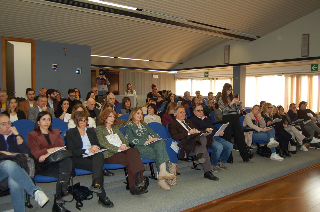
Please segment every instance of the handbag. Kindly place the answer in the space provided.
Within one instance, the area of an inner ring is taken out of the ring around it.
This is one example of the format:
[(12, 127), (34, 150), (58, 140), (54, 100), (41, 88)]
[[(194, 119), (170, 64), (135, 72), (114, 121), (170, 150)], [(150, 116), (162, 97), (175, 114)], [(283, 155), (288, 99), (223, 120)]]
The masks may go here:
[(167, 184), (172, 186), (177, 185), (177, 164), (175, 163), (169, 162), (168, 165), (169, 169), (169, 173), (174, 174), (176, 177), (173, 179), (166, 179), (166, 182)]
[(45, 160), (46, 163), (56, 163), (65, 159), (68, 158), (72, 157), (72, 152), (69, 150), (60, 150), (55, 152), (54, 152), (49, 155)]

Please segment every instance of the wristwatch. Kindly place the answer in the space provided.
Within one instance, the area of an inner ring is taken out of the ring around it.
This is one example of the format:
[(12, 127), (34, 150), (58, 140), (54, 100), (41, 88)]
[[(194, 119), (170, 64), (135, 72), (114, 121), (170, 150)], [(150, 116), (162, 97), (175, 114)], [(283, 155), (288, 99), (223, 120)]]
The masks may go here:
[(20, 133), (16, 135), (16, 137), (20, 136), (21, 138), (22, 136)]

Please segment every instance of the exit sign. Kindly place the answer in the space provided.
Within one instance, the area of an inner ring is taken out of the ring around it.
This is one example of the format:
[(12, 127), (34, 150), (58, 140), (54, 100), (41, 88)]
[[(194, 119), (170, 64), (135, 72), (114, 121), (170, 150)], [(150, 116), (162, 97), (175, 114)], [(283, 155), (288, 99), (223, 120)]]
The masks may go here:
[(318, 64), (311, 64), (311, 71), (318, 71)]
[(209, 77), (209, 72), (204, 72), (204, 77)]

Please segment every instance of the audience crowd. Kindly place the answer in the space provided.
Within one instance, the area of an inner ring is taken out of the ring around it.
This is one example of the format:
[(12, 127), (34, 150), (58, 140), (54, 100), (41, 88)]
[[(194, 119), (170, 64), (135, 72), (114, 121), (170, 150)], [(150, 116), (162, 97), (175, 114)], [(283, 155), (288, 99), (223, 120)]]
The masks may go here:
[[(45, 193), (33, 183), (28, 174), (14, 158), (19, 154), (29, 155), (35, 162), (35, 173), (58, 178), (52, 211), (68, 211), (63, 204), (73, 198), (68, 189), (70, 178), (73, 174), (73, 168), (85, 169), (92, 172), (92, 183), (89, 189), (98, 195), (98, 203), (105, 207), (114, 207), (113, 203), (107, 196), (107, 192), (104, 187), (104, 176), (113, 176), (111, 171), (104, 169), (104, 164), (117, 163), (126, 166), (128, 174), (128, 187), (131, 195), (142, 195), (148, 192), (148, 178), (143, 175), (145, 169), (141, 158), (154, 159), (158, 173), (158, 188), (169, 191), (174, 184), (178, 173), (171, 168), (176, 166), (168, 153), (166, 140), (149, 127), (149, 123), (158, 123), (163, 125), (181, 150), (177, 156), (179, 160), (194, 161), (194, 166), (201, 165), (204, 171), (204, 178), (215, 181), (220, 179), (213, 174), (227, 169), (226, 163), (233, 163), (232, 149), (238, 150), (243, 161), (247, 162), (254, 159), (252, 151), (256, 150), (258, 154), (276, 161), (282, 161), (301, 151), (306, 151), (310, 148), (320, 149), (320, 125), (317, 121), (317, 115), (307, 107), (307, 102), (303, 101), (298, 104), (291, 103), (287, 112), (283, 106), (261, 101), (260, 105), (255, 105), (250, 109), (245, 110), (230, 84), (226, 83), (216, 96), (210, 91), (205, 99), (198, 90), (193, 98), (188, 90), (180, 98), (170, 91), (159, 91), (156, 85), (152, 84), (151, 92), (147, 94), (146, 104), (140, 108), (131, 106), (131, 100), (128, 96), (138, 96), (132, 85), (128, 82), (125, 96), (121, 102), (116, 101), (114, 93), (108, 92), (107, 87), (110, 83), (102, 71), (97, 79), (98, 87), (93, 87), (83, 99), (78, 88), (68, 89), (68, 96), (64, 98), (59, 90), (42, 88), (37, 96), (32, 88), (26, 88), (26, 99), (8, 97), (6, 91), (0, 90), (0, 182), (0, 189), (5, 190), (10, 188), (12, 203), (15, 211), (24, 211), (24, 189), (42, 208), (49, 200)], [(34, 130), (28, 133), (28, 141), (24, 140), (12, 123), (25, 118), (34, 122)], [(73, 155), (56, 162), (48, 162), (51, 154), (60, 149), (70, 151)], [(52, 129), (52, 123), (61, 118), (69, 129), (64, 136), (58, 129)]]

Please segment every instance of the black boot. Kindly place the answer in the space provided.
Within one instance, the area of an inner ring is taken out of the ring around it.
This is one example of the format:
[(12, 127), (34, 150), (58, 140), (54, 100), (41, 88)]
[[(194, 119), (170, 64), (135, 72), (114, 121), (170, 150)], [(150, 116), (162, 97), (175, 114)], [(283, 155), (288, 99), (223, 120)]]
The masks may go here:
[(68, 183), (66, 182), (59, 182), (61, 183), (57, 183), (56, 194), (56, 202), (58, 203), (62, 203), (69, 202), (73, 200), (73, 195), (69, 193), (68, 193), (67, 189), (68, 191)]
[(291, 155), (288, 150), (284, 150), (286, 151), (283, 151), (283, 156), (287, 158), (290, 158), (291, 156)]
[(295, 139), (291, 138), (289, 142), (290, 142), (291, 146), (298, 146), (299, 144)]
[(227, 161), (227, 163), (233, 163), (233, 157), (232, 152), (231, 152)]
[(54, 202), (52, 209), (52, 212), (72, 212), (68, 210), (64, 207), (64, 203), (57, 203), (57, 197), (55, 197)]

